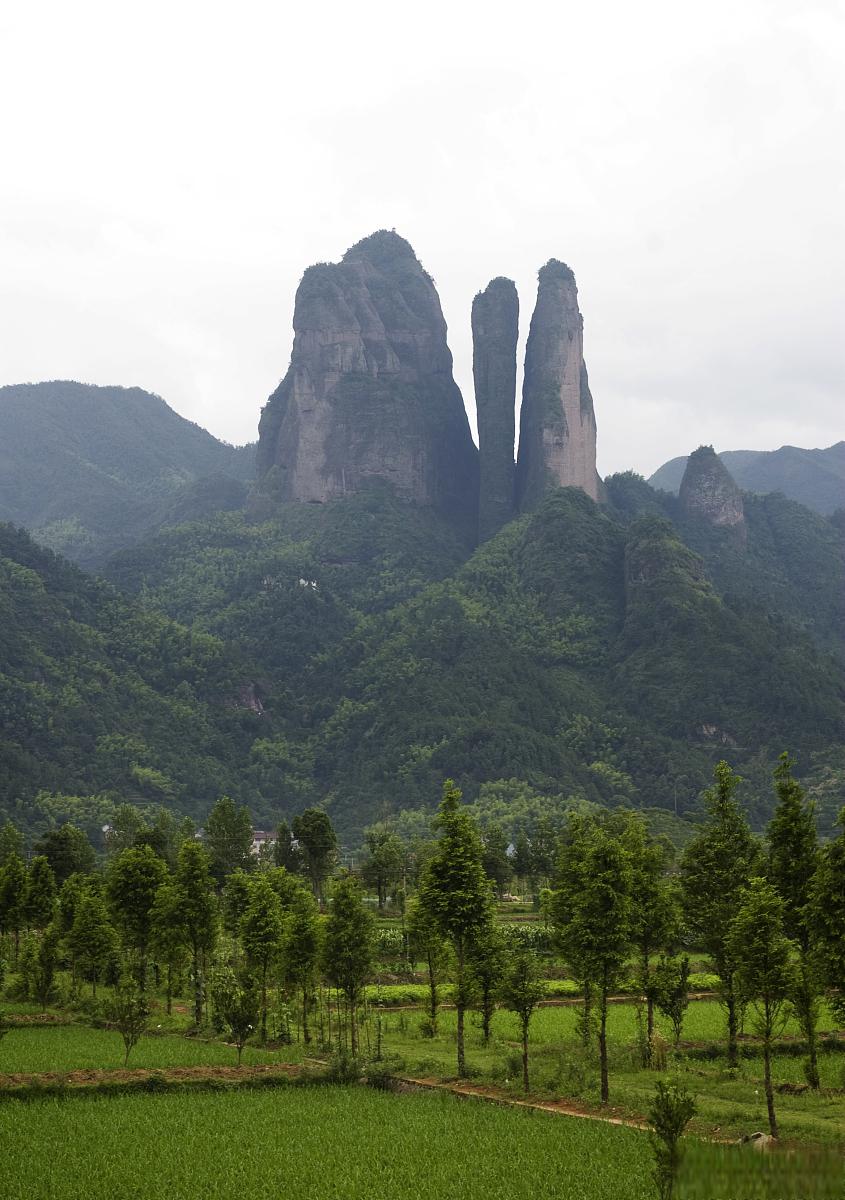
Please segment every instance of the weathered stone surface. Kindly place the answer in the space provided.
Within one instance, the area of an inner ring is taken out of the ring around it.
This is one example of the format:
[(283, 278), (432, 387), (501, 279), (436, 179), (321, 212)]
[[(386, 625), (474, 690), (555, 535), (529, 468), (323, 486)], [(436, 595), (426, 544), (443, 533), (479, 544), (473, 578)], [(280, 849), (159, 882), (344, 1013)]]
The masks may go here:
[(479, 465), (460, 392), (454, 380), (445, 324), (435, 286), (406, 241), (393, 232), (379, 231), (352, 247), (338, 264), (319, 264), (306, 270), (295, 297), (294, 340), (290, 369), (262, 412), (259, 430), (258, 467), (261, 488), (283, 500), (321, 502), (359, 491), (375, 482), (389, 483), (401, 498), (437, 507), (463, 522), (475, 524)]
[(516, 483), (517, 503), (521, 511), (533, 509), (550, 489), (563, 486), (578, 486), (594, 499), (598, 499), (601, 486), (596, 469), (596, 422), (583, 354), (583, 319), (579, 309), (575, 277), (569, 266), (552, 258), (540, 271), (537, 301), (531, 321), (526, 351)]
[(686, 516), (705, 521), (712, 526), (730, 529), (744, 544), (746, 537), (746, 529), (742, 493), (712, 446), (701, 446), (689, 457), (679, 491), (680, 507)]
[(514, 516), (516, 353), (518, 330), (519, 302), (515, 285), (511, 280), (499, 277), (490, 282), (484, 292), (477, 293), (472, 305), (473, 371), (478, 427), (480, 476), (479, 493), (479, 541), (484, 541), (493, 535)]

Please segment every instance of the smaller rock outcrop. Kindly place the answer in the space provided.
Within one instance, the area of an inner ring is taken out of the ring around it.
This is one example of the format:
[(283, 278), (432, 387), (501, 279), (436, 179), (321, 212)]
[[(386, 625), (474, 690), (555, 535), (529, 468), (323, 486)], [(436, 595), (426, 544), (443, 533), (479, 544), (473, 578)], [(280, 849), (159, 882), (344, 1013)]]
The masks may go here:
[(473, 373), (478, 427), (480, 476), (479, 493), (479, 541), (486, 541), (514, 516), (514, 462), (516, 371), (519, 305), (516, 287), (511, 280), (500, 277), (491, 281), (483, 292), (478, 293), (473, 301), (471, 319), (473, 342)]
[(602, 488), (596, 469), (596, 423), (583, 352), (583, 320), (578, 303), (575, 275), (566, 264), (552, 258), (539, 272), (537, 301), (531, 321), (526, 351), (516, 484), (518, 506), (522, 511), (534, 509), (550, 489), (569, 486), (579, 487), (596, 501)]
[(742, 493), (712, 446), (701, 446), (690, 456), (680, 485), (679, 498), (682, 512), (688, 517), (704, 521), (714, 527), (732, 531), (743, 545), (746, 539), (746, 527)]

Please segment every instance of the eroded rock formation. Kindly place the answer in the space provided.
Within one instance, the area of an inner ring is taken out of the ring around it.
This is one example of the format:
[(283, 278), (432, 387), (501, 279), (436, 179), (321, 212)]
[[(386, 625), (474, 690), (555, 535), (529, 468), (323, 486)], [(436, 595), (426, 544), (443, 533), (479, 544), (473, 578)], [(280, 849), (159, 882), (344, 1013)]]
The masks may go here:
[(514, 516), (514, 465), (516, 366), (519, 304), (516, 286), (511, 280), (500, 277), (491, 281), (485, 290), (477, 294), (472, 304), (473, 372), (478, 426), (480, 475), (479, 490), (479, 542), (488, 539)]
[(461, 395), (453, 377), (446, 327), (435, 286), (406, 241), (394, 233), (381, 230), (353, 246), (338, 264), (320, 264), (307, 269), (297, 291), (294, 316), (295, 337), (289, 371), (263, 410), (259, 430), (258, 467), (261, 488), (282, 500), (321, 502), (359, 491), (378, 482), (390, 484), (400, 497), (439, 508), (462, 524), (475, 524), (478, 489), (478, 455), (473, 443)]
[(742, 493), (712, 446), (701, 446), (690, 455), (680, 486), (679, 497), (681, 508), (685, 515), (706, 521), (710, 525), (731, 530), (743, 544), (747, 538)]
[(569, 266), (552, 258), (540, 271), (537, 301), (531, 321), (526, 351), (516, 483), (517, 504), (521, 511), (533, 509), (550, 489), (563, 486), (578, 486), (594, 499), (598, 499), (601, 485), (596, 470), (596, 422), (583, 354), (583, 319), (579, 310), (575, 277)]

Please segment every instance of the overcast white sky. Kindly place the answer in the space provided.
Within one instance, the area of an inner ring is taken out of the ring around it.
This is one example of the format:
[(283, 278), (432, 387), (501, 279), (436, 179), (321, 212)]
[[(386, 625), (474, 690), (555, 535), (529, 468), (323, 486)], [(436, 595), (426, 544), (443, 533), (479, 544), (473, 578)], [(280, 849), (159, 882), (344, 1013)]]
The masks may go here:
[(406, 235), (439, 286), (459, 383), (472, 416), (470, 309), (473, 294), (497, 273), (517, 280), (523, 342), (535, 298), (537, 268), (553, 255), (575, 269), (585, 321), (585, 349), (597, 411), (601, 473), (632, 467), (647, 474), (667, 458), (709, 441), (721, 449), (830, 444), (845, 437), (845, 235), (845, 5), (839, 0), (580, 1), (549, 3), (286, 3), (29, 1), (0, 9), (0, 384), (56, 378), (141, 386), (164, 396), (176, 410), (232, 442), (254, 439), (260, 407), (288, 366), (295, 287), (307, 264), (339, 257), (352, 242), (382, 226)]

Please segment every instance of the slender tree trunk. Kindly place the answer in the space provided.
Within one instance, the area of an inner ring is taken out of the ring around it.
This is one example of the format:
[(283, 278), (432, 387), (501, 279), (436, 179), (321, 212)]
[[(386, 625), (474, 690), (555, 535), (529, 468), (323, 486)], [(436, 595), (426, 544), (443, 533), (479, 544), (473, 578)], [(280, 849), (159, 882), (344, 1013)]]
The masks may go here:
[(651, 989), (650, 968), (650, 953), (644, 950), (642, 958), (642, 980), (646, 1001), (646, 1043), (647, 1065), (652, 1067), (654, 1058), (654, 1001)]
[(92, 997), (96, 999), (97, 976), (96, 971), (92, 971)]
[(764, 1070), (764, 1082), (768, 1114), (770, 1133), (773, 1138), (778, 1139), (778, 1130), (774, 1104), (774, 1100), (771, 1073), (771, 1053), (770, 1036), (767, 1032), (763, 1046)]
[(457, 948), (457, 990), (456, 1000), (457, 1018), (457, 1072), (459, 1078), (464, 1078), (466, 1074), (464, 1027), (465, 1008), (464, 985), (464, 948), (460, 944)]
[(523, 1081), (524, 1093), (529, 1093), (528, 1038), (528, 1018), (522, 1017), (522, 1051)]
[(483, 1042), (484, 1046), (488, 1046), (490, 1039), (490, 1029), (492, 1016), (494, 1007), (491, 993), (488, 987), (485, 991), (482, 997), (482, 1020)]
[(432, 1031), (432, 1035), (436, 1037), (437, 1029), (437, 1014), (438, 1004), (437, 983), (436, 979), (433, 955), (430, 947), (427, 951), (428, 980), (429, 986), (429, 1012)]
[(796, 1007), (800, 1027), (808, 1043), (808, 1061), (806, 1065), (807, 1080), (811, 1088), (816, 1089), (820, 1088), (820, 1080), (817, 1057), (817, 1025), (818, 1015), (815, 1002), (816, 998), (807, 965), (806, 954), (802, 952), (800, 967), (801, 975)]
[(265, 962), (262, 968), (262, 990), (261, 1013), (261, 1038), (262, 1044), (266, 1043), (267, 1037), (267, 966)]
[(607, 1104), (609, 1099), (608, 1065), (607, 1044), (607, 983), (603, 980), (600, 995), (600, 1017), (599, 1040), (601, 1087), (601, 1104)]
[(358, 1039), (356, 1017), (356, 1007), (353, 997), (348, 997), (348, 1007), (350, 1024), (351, 1052), (353, 1057), (357, 1056), (358, 1050)]
[(738, 1033), (738, 1008), (733, 983), (733, 976), (729, 975), (726, 981), (725, 1003), (727, 1008), (728, 1034), (727, 1054), (729, 1067), (733, 1068), (737, 1067), (739, 1062), (737, 1037)]
[(167, 970), (166, 997), (166, 1012), (169, 1017), (172, 1013), (172, 964), (168, 963)]
[(198, 1029), (202, 1024), (202, 1004), (203, 1000), (199, 961), (199, 950), (194, 948), (193, 955), (194, 997), (194, 1014), (195, 1024)]
[(592, 983), (588, 980), (584, 980), (584, 991), (581, 1034), (583, 1047), (588, 1049), (590, 1042), (590, 1024), (592, 1009)]
[(240, 1069), (241, 1063), (243, 1046), (240, 1042), (237, 1045), (237, 1065)]

